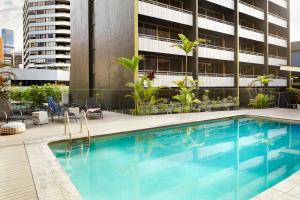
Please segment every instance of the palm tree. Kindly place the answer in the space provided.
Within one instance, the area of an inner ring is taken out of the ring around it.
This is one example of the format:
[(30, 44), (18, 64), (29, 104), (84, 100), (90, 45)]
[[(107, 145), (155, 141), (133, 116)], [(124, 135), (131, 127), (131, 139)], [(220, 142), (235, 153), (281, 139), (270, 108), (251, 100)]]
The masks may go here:
[(178, 35), (181, 41), (181, 43), (178, 43), (171, 46), (173, 47), (177, 47), (179, 49), (183, 50), (185, 53), (186, 58), (185, 61), (185, 84), (187, 87), (187, 72), (188, 58), (188, 54), (200, 43), (205, 41), (202, 39), (198, 39), (194, 41), (190, 41), (184, 34), (180, 34)]
[(118, 64), (119, 64), (125, 68), (135, 73), (137, 71), (139, 64), (140, 61), (144, 59), (145, 58), (141, 55), (137, 55), (139, 56), (134, 56), (130, 59), (125, 57), (121, 57), (117, 59)]

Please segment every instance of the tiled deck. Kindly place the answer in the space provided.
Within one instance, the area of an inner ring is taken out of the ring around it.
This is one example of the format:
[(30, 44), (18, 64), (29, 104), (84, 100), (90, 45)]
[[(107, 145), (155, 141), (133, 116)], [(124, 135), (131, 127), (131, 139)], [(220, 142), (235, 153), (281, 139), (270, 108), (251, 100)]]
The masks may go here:
[[(0, 136), (0, 200), (5, 199), (57, 199), (80, 199), (78, 193), (58, 164), (46, 144), (50, 141), (53, 141), (65, 138), (64, 133), (63, 120), (61, 119), (53, 123), (39, 127), (35, 126), (30, 129), (26, 133), (12, 136)], [(93, 135), (99, 135), (117, 133), (141, 129), (153, 128), (154, 127), (214, 119), (247, 114), (276, 118), (281, 118), (300, 122), (300, 111), (296, 110), (274, 109), (266, 110), (248, 110), (220, 112), (167, 115), (138, 117), (106, 112), (104, 120), (93, 120), (89, 121), (90, 128)], [(253, 199), (257, 200), (282, 199), (300, 199), (300, 173), (298, 173)], [(71, 127), (74, 132), (79, 130), (79, 123), (73, 122)], [(86, 135), (77, 133), (73, 137), (81, 137)]]

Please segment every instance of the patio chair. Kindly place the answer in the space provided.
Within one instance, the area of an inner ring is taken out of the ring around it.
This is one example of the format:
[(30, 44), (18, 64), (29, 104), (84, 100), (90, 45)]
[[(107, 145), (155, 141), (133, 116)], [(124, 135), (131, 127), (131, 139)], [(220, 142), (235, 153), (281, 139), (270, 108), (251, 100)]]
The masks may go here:
[(285, 92), (281, 92), (280, 94), (279, 92), (278, 103), (278, 107), (281, 108), (290, 108), (294, 109), (297, 108), (297, 103), (294, 101), (293, 100), (292, 94)]
[(28, 120), (31, 119), (31, 116), (27, 116), (23, 115), (22, 111), (20, 109), (18, 112), (14, 111), (11, 110), (11, 106), (10, 105), (7, 101), (3, 100), (1, 100), (0, 103), (0, 122), (4, 122), (8, 123), (14, 121), (21, 121), (25, 124), (28, 129), (29, 127)]
[(70, 118), (71, 120), (71, 118), (76, 120), (76, 124), (77, 123), (77, 119), (75, 113), (69, 112), (67, 107), (63, 107), (56, 103), (56, 102), (53, 97), (48, 97), (48, 105), (50, 113), (52, 123), (54, 121), (54, 119), (53, 121), (54, 116), (58, 116), (58, 119), (61, 115), (63, 118), (66, 111), (67, 111)]
[(92, 98), (88, 98), (86, 105), (86, 113), (88, 120), (93, 115), (99, 116), (100, 119), (103, 119), (103, 114), (100, 104), (97, 103), (96, 97), (90, 97)]

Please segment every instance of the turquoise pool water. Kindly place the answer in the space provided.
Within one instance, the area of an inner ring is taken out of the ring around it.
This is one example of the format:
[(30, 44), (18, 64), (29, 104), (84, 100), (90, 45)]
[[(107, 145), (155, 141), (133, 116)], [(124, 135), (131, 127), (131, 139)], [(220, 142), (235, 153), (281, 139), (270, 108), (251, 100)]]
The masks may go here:
[(63, 168), (85, 200), (206, 200), (224, 199), (228, 200), (249, 199), (286, 178), (300, 169), (300, 125), (248, 118), (233, 119), (179, 126), (153, 130), (136, 132), (122, 136), (106, 137), (93, 140), (90, 147), (75, 148), (70, 152), (64, 143), (50, 145), (50, 146)]

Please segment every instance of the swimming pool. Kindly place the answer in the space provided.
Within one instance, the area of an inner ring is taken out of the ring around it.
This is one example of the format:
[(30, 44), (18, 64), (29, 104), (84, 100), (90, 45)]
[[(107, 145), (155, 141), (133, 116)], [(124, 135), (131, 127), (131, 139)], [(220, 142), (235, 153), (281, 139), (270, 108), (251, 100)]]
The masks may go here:
[(160, 200), (231, 199), (249, 199), (293, 174), (300, 169), (300, 125), (244, 117), (199, 123), (135, 132), (128, 134), (98, 138), (92, 140), (90, 148), (83, 146), (70, 151), (65, 143), (57, 143), (49, 146), (80, 193), (85, 200)]

